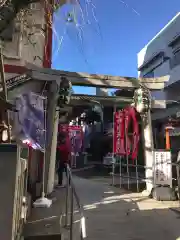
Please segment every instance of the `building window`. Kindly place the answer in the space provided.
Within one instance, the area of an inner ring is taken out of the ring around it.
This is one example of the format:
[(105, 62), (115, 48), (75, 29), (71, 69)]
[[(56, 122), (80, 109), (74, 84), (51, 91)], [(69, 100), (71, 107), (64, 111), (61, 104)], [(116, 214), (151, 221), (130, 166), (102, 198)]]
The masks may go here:
[(164, 62), (165, 55), (164, 51), (160, 51), (160, 52), (157, 53), (157, 52), (153, 54), (151, 58), (147, 61), (144, 62), (138, 69), (138, 71), (142, 71), (147, 70), (147, 68), (155, 69), (156, 68), (161, 64)]
[(145, 78), (154, 78), (154, 71), (151, 71), (149, 72), (142, 76)]
[(176, 49), (173, 53), (174, 55), (170, 60), (170, 69), (172, 69), (178, 65), (180, 65), (180, 48)]
[(33, 10), (40, 10), (40, 5), (37, 3), (31, 3), (30, 5), (30, 9)]

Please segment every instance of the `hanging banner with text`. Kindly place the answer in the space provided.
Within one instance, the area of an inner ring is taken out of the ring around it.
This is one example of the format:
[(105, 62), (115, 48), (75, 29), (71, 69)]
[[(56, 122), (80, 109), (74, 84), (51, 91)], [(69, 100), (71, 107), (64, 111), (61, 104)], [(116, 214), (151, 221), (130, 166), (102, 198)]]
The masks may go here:
[(72, 149), (71, 151), (75, 154), (79, 153), (81, 150), (83, 142), (83, 136), (82, 127), (80, 126), (69, 126), (69, 136), (71, 144), (71, 149)]
[(32, 92), (28, 92), (30, 93), (25, 93), (17, 97), (16, 96), (15, 103), (17, 111), (17, 112), (14, 113), (14, 126), (13, 130), (15, 135), (17, 139), (21, 140), (22, 142), (31, 144), (32, 148), (37, 149), (44, 151), (45, 147), (45, 138), (46, 128), (45, 124), (44, 103), (45, 100), (44, 97)]
[(125, 132), (124, 123), (125, 119), (124, 116), (124, 112), (120, 111), (119, 111), (114, 114), (114, 131), (113, 142), (114, 140), (113, 147), (113, 153), (117, 155), (123, 155), (125, 154), (124, 143), (124, 136)]
[(66, 142), (69, 143), (70, 143), (71, 148), (71, 152), (76, 154), (81, 151), (81, 150), (83, 143), (83, 134), (82, 127), (80, 126), (70, 126), (66, 124), (62, 124), (60, 125), (59, 126), (59, 132), (63, 132), (66, 136)]

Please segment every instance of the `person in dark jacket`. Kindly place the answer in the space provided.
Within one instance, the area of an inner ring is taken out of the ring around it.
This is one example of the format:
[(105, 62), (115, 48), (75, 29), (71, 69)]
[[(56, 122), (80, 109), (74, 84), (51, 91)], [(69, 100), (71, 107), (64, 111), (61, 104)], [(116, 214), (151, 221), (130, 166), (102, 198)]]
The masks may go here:
[(63, 186), (63, 173), (66, 172), (66, 165), (70, 163), (70, 147), (66, 139), (66, 136), (64, 134), (60, 134), (58, 137), (58, 141), (56, 154), (57, 168), (58, 180), (58, 184), (59, 186)]

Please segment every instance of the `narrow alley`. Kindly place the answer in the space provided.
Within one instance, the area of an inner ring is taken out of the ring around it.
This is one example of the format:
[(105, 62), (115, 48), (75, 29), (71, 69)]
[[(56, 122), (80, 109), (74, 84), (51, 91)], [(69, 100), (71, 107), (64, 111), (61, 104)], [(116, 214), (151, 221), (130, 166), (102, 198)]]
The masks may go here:
[[(75, 182), (79, 196), (84, 207), (86, 220), (88, 240), (95, 240), (108, 239), (115, 240), (139, 240), (144, 239), (148, 240), (152, 239), (167, 240), (176, 240), (180, 238), (180, 230), (179, 226), (180, 220), (178, 214), (168, 208), (174, 208), (178, 207), (178, 202), (160, 202), (144, 197), (139, 193), (128, 193), (122, 190), (109, 186), (109, 183), (100, 179), (85, 179), (77, 177), (73, 177)], [(75, 226), (74, 229), (78, 229)]]
[(180, 0), (166, 1), (147, 1), (116, 0), (110, 1), (82, 0), (0, 0), (0, 170), (0, 188), (1, 192), (0, 209), (0, 240), (149, 240), (180, 240), (180, 29)]

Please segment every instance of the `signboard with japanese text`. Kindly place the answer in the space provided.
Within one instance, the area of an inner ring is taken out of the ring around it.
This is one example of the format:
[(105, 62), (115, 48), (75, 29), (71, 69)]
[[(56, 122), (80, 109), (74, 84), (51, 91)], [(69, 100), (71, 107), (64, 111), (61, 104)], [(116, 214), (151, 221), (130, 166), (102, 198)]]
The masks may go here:
[(123, 155), (125, 154), (124, 143), (124, 130), (125, 132), (124, 125), (124, 113), (120, 111), (119, 111), (114, 114), (114, 122), (113, 139), (113, 153), (117, 155)]
[(21, 74), (23, 75), (19, 75), (6, 80), (7, 89), (9, 90), (15, 87), (20, 84), (25, 83), (23, 82), (27, 82), (31, 80), (31, 76), (30, 78), (27, 74)]
[(171, 157), (171, 153), (170, 151), (162, 150), (156, 150), (154, 153), (154, 185), (163, 185), (161, 186), (167, 185), (171, 187), (172, 187), (172, 172)]

